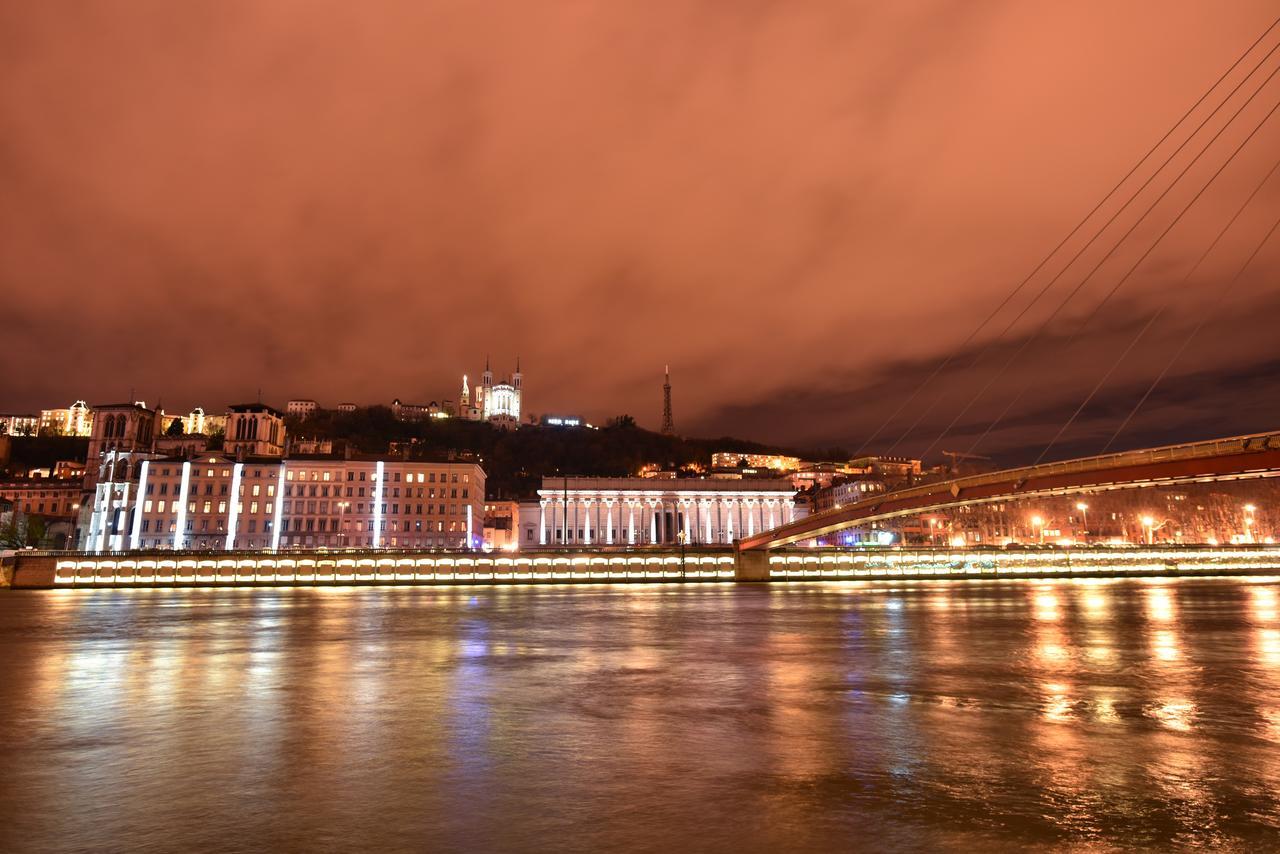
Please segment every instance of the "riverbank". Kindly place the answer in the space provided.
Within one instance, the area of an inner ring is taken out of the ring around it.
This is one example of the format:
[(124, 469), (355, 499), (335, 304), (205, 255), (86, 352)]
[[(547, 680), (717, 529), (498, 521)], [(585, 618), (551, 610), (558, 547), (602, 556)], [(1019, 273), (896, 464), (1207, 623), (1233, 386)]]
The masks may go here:
[(544, 584), (760, 581), (769, 582), (829, 580), (1215, 576), (1280, 573), (1280, 548), (1272, 546), (1157, 546), (1132, 548), (1031, 548), (976, 550), (946, 549), (787, 549), (771, 552), (737, 553), (728, 548), (553, 551), (514, 553), (354, 551), (335, 553), (200, 553), (144, 552), (109, 555), (74, 553), (20, 553), (4, 561), (4, 585), (26, 589), (141, 587), (249, 587), (353, 585)]

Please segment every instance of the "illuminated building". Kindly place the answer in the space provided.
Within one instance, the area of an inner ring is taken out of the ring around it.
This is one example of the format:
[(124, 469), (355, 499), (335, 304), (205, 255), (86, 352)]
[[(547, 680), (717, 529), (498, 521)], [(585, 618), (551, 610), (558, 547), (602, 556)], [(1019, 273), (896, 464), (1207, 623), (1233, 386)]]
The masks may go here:
[[(434, 401), (427, 404), (411, 404), (403, 403), (398, 399), (394, 399), (391, 406), (393, 416), (399, 420), (412, 422), (417, 421), (422, 421), (432, 418), (448, 418), (452, 413), (452, 402), (448, 400), (438, 403)], [(343, 404), (351, 407), (350, 412), (355, 410), (354, 404)]]
[(832, 484), (826, 488), (818, 489), (814, 496), (815, 508), (819, 512), (848, 505), (887, 491), (884, 481), (874, 478), (859, 478)]
[(319, 410), (319, 404), (314, 400), (306, 399), (292, 399), (286, 402), (286, 414), (304, 420)]
[(774, 454), (752, 453), (743, 453), (728, 451), (713, 453), (711, 459), (712, 468), (730, 468), (747, 467), (757, 469), (768, 469), (780, 472), (794, 471), (800, 467), (801, 460), (797, 457)]
[(513, 551), (519, 547), (518, 537), (519, 501), (491, 501), (484, 504), (483, 533), (483, 547), (488, 550)]
[(793, 520), (800, 515), (790, 483), (785, 480), (732, 480), (629, 478), (549, 478), (545, 477), (536, 502), (522, 502), (520, 513), (520, 548), (532, 548), (565, 545), (641, 545), (684, 541), (690, 544), (731, 544), (736, 537), (750, 535)]
[(39, 415), (7, 414), (0, 414), (0, 435), (17, 436), (33, 436), (38, 434), (41, 420)]
[(13, 504), (12, 511), (54, 519), (75, 520), (81, 495), (81, 483), (76, 480), (61, 480), (49, 478), (19, 478), (0, 480), (0, 496)]
[(92, 409), (82, 400), (77, 400), (69, 408), (42, 410), (40, 415), (39, 432), (62, 436), (88, 437), (92, 431)]
[(233, 405), (229, 407), (224, 443), (227, 453), (234, 455), (278, 457), (284, 454), (285, 431), (284, 416), (280, 411), (261, 403)]
[(209, 435), (225, 432), (227, 421), (227, 415), (209, 415), (200, 407), (194, 407), (188, 415), (180, 419), (184, 434), (192, 435), (196, 434)]
[(197, 550), (355, 548), (477, 548), (484, 509), (484, 471), (475, 463), (435, 463), (322, 456), (279, 458), (212, 453), (193, 459), (174, 457), (150, 459), (140, 464), (132, 494), (94, 527), (84, 549), (99, 551), (126, 551), (140, 549), (193, 549)]
[(920, 476), (922, 472), (921, 460), (903, 457), (885, 456), (865, 456), (850, 460), (844, 468), (847, 473), (861, 473), (874, 474), (889, 480), (904, 480)]
[(358, 407), (355, 403), (345, 402), (337, 404), (336, 410), (340, 413), (354, 413)]
[(503, 426), (514, 427), (520, 424), (522, 401), (522, 373), (517, 359), (515, 372), (506, 380), (496, 383), (487, 358), (481, 384), (474, 389), (474, 402), (467, 376), (463, 375), (459, 411), (459, 416), (471, 420), (483, 420)]
[(157, 429), (161, 421), (161, 414), (140, 403), (104, 404), (96, 407), (89, 444), (81, 504), (80, 527), (85, 536), (79, 547), (93, 551), (105, 551), (123, 542), (118, 530), (131, 501), (136, 498), (139, 479), (147, 460), (156, 457), (155, 444)]

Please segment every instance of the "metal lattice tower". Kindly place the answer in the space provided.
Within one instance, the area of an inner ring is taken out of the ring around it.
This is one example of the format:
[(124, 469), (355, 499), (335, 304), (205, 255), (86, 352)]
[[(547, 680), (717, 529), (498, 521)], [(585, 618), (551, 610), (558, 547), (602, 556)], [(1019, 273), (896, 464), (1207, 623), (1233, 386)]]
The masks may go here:
[(665, 379), (663, 388), (664, 396), (664, 404), (662, 426), (661, 431), (663, 434), (670, 435), (674, 434), (674, 427), (672, 411), (669, 366), (665, 366)]

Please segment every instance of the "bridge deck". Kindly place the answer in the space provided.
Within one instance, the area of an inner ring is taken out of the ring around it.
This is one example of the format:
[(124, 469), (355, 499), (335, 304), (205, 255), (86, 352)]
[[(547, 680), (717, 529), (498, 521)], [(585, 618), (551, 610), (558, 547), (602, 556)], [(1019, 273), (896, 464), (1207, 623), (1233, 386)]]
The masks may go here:
[(1134, 488), (1155, 485), (1280, 475), (1280, 433), (1267, 433), (1104, 455), (1006, 470), (933, 483), (881, 495), (804, 518), (741, 540), (738, 547), (750, 551), (786, 545), (876, 521), (964, 505), (1074, 492)]

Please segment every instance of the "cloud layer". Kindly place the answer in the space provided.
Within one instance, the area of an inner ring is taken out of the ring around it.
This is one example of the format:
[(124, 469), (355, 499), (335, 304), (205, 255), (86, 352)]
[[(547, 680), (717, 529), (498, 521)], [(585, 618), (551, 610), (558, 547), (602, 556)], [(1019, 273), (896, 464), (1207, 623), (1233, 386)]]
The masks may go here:
[[(141, 2), (0, 3), (0, 319), (4, 339), (0, 410), (138, 395), (176, 409), (249, 397), (314, 397), (325, 403), (454, 397), (460, 373), (477, 373), (489, 353), (500, 371), (522, 358), (529, 409), (603, 416), (624, 412), (657, 426), (662, 365), (672, 364), (678, 425), (688, 432), (746, 434), (781, 442), (859, 444), (1033, 265), (1272, 20), (1273, 3), (1133, 3), (553, 2)], [(1162, 320), (1098, 399), (1122, 408), (1208, 307), (1225, 318), (1207, 328), (1148, 411), (1175, 435), (1275, 422), (1276, 407), (1202, 413), (1189, 389), (1256, 385), (1274, 356), (1276, 251), (1265, 252), (1224, 307), (1213, 296), (1280, 203), (1269, 186), (1215, 256), (1183, 285), (1187, 268), (1280, 151), (1280, 131), (1268, 125), (1100, 317), (1067, 349), (1076, 324), (1196, 188), (1178, 189), (999, 383), (1031, 390), (990, 442), (993, 451), (1021, 454), (1079, 401), (1145, 318), (1170, 301)], [(972, 371), (946, 370), (919, 434), (942, 429), (1042, 317), (1039, 307)], [(991, 394), (956, 427), (979, 431), (1006, 403)], [(1232, 130), (1187, 178), (1205, 180), (1241, 135)], [(1091, 409), (1067, 442), (1090, 442), (1109, 416)], [(1275, 81), (1240, 118), (1251, 126), (1280, 95)], [(891, 434), (922, 412), (913, 404)], [(1135, 437), (1161, 426), (1143, 419)]]

